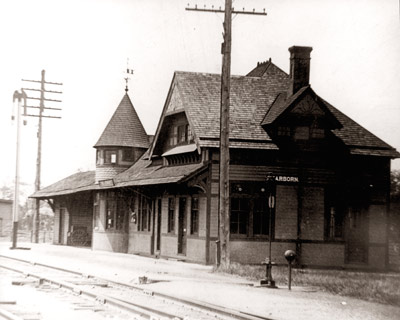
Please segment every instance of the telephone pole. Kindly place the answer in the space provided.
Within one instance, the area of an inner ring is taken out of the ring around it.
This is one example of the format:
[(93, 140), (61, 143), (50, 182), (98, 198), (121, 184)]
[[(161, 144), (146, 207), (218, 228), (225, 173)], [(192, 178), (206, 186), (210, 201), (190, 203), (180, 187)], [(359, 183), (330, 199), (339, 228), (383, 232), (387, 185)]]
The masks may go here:
[[(36, 166), (35, 193), (40, 190), (41, 178), (41, 162), (42, 140), (42, 118), (51, 118), (62, 119), (58, 116), (52, 116), (43, 114), (45, 110), (54, 110), (58, 111), (62, 110), (61, 108), (45, 107), (45, 101), (54, 102), (61, 102), (61, 100), (51, 99), (45, 98), (45, 93), (57, 94), (61, 94), (63, 92), (50, 90), (46, 90), (45, 85), (62, 85), (62, 83), (50, 82), (45, 81), (45, 70), (42, 70), (41, 75), (41, 80), (28, 80), (22, 79), (22, 81), (36, 83), (40, 83), (40, 89), (30, 88), (23, 88), (24, 90), (36, 92), (40, 92), (40, 97), (29, 97), (28, 95), (26, 99), (39, 100), (39, 106), (27, 106), (27, 108), (38, 109), (38, 114), (27, 114), (27, 116), (32, 117), (38, 117), (39, 119), (37, 136), (38, 140), (38, 144)], [(39, 243), (40, 219), (40, 199), (35, 199), (35, 208), (33, 228), (34, 232), (34, 236), (33, 243)]]
[(197, 5), (193, 8), (186, 8), (186, 10), (192, 11), (224, 13), (224, 24), (223, 22), (224, 31), (223, 35), (224, 39), (221, 52), (223, 56), (221, 80), (220, 131), (220, 150), (219, 173), (219, 235), (220, 257), (221, 261), (217, 261), (217, 266), (221, 263), (226, 266), (230, 266), (230, 248), (229, 244), (230, 234), (230, 219), (229, 204), (230, 200), (229, 189), (229, 120), (230, 98), (231, 59), (232, 25), (232, 14), (266, 15), (265, 8), (263, 12), (247, 11), (243, 8), (243, 11), (237, 11), (232, 8), (232, 0), (225, 0), (225, 9), (211, 7), (211, 9), (207, 8), (198, 8)]

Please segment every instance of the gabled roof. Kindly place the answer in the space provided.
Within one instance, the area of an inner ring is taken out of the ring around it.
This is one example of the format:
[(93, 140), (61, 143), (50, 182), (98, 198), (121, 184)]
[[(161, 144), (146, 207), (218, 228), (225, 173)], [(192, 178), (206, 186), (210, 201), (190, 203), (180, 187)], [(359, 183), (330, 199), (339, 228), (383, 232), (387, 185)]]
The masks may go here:
[(324, 101), (317, 96), (310, 86), (307, 86), (302, 88), (297, 92), (286, 99), (287, 93), (285, 92), (279, 94), (274, 102), (269, 109), (260, 125), (266, 126), (271, 124), (279, 118), (295, 107), (297, 102), (298, 102), (307, 95), (310, 95), (313, 103), (317, 105), (322, 111), (331, 124), (331, 129), (338, 129), (342, 127), (342, 125), (327, 106)]
[(112, 146), (125, 147), (131, 147), (148, 148), (149, 144), (149, 139), (139, 118), (127, 93), (126, 93), (117, 108), (102, 134), (94, 147)]
[[(266, 112), (278, 93), (287, 89), (288, 83), (288, 76), (277, 67), (272, 67), (280, 70), (280, 71), (265, 77), (235, 76), (231, 78), (230, 136), (230, 141), (241, 140), (241, 147), (258, 148), (276, 148), (268, 135), (262, 128), (260, 124)], [(150, 153), (151, 156), (159, 135), (172, 97), (179, 97), (184, 111), (188, 119), (189, 124), (194, 135), (196, 144), (201, 147), (213, 145), (215, 140), (219, 138), (220, 124), (220, 100), (221, 78), (219, 74), (198, 73), (190, 72), (175, 72), (174, 76), (156, 133), (154, 143)]]
[(50, 198), (56, 196), (65, 195), (85, 191), (92, 190), (99, 187), (95, 183), (95, 171), (88, 171), (86, 172), (79, 172), (74, 174), (40, 190), (36, 192), (29, 197), (34, 198)]
[[(278, 149), (261, 125), (271, 123), (276, 119), (290, 106), (303, 95), (310, 93), (317, 99), (318, 103), (333, 123), (332, 132), (349, 147), (364, 148), (364, 154), (369, 153), (365, 150), (369, 149), (372, 155), (382, 155), (395, 157), (399, 155), (393, 148), (359, 125), (321, 98), (308, 86), (303, 88), (290, 97), (286, 96), (289, 84), (289, 77), (270, 61), (257, 67), (246, 76), (232, 76), (231, 82), (230, 135), (231, 147), (239, 148), (266, 149)], [(168, 105), (171, 100), (171, 96), (179, 97), (179, 109), (184, 111), (195, 137), (197, 147), (219, 147), (220, 107), (220, 75), (216, 74), (185, 72), (175, 72), (155, 136), (155, 142), (149, 152), (151, 156), (161, 130)], [(376, 148), (385, 150), (375, 151)], [(177, 94), (173, 93), (177, 90)]]
[(249, 77), (273, 77), (278, 78), (285, 79), (289, 76), (287, 74), (273, 63), (272, 64), (271, 57), (270, 59), (264, 62), (259, 62), (255, 68), (246, 75)]

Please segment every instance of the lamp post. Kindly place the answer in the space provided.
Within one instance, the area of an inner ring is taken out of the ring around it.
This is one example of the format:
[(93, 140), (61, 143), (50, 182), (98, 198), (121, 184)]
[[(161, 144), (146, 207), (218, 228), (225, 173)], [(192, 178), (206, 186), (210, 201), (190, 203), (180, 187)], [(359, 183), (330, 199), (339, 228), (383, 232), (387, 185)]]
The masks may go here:
[[(13, 204), (13, 225), (12, 240), (12, 244), (11, 249), (16, 249), (17, 247), (18, 222), (19, 208), (19, 165), (20, 141), (20, 136), (21, 108), (21, 101), (24, 100), (24, 117), (26, 114), (26, 101), (27, 97), (24, 91), (21, 89), (21, 93), (16, 90), (13, 95), (13, 104), (17, 99), (17, 113), (16, 118), (17, 126), (16, 124), (17, 129), (16, 148), (16, 159), (15, 180), (15, 184)], [(11, 118), (14, 120), (14, 117)]]
[(268, 174), (266, 179), (267, 191), (268, 208), (269, 218), (269, 256), (268, 261), (265, 262), (266, 268), (266, 278), (261, 280), (260, 283), (262, 285), (271, 288), (277, 288), (274, 281), (272, 277), (272, 216), (275, 206), (275, 176), (271, 174)]

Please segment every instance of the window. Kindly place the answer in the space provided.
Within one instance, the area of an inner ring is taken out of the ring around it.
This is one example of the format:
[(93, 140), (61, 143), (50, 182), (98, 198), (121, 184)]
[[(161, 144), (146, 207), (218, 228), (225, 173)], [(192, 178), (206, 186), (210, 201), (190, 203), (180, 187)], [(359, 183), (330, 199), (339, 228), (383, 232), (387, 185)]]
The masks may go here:
[(138, 227), (139, 231), (150, 231), (150, 207), (148, 198), (147, 198), (143, 196), (139, 196), (139, 223)]
[[(265, 237), (269, 235), (269, 211), (266, 190), (267, 189), (266, 182), (241, 182), (239, 183), (231, 183), (230, 223), (230, 231), (233, 237), (237, 236), (241, 237), (245, 236), (250, 237)], [(274, 230), (274, 213), (272, 210), (272, 218), (271, 223), (272, 237)]]
[(190, 129), (189, 124), (181, 124), (179, 125), (171, 126), (168, 133), (169, 135), (168, 140), (168, 144), (169, 146), (173, 146), (181, 144), (188, 143), (193, 141), (193, 135)]
[(114, 228), (115, 224), (115, 217), (117, 209), (117, 204), (115, 200), (111, 200), (109, 198), (106, 202), (106, 229), (110, 229)]
[(175, 218), (175, 199), (173, 198), (169, 198), (168, 201), (168, 232), (174, 232)]
[(134, 160), (134, 152), (133, 148), (128, 148), (130, 149), (123, 149), (122, 152), (122, 161), (133, 162)]
[(263, 197), (264, 198), (259, 198), (254, 200), (254, 204), (253, 225), (253, 234), (256, 235), (268, 235), (269, 233), (269, 209), (267, 205), (267, 199)]
[(299, 126), (295, 128), (294, 137), (295, 140), (308, 140), (310, 137), (310, 131), (308, 126)]
[(96, 163), (97, 165), (101, 164), (101, 150), (97, 150), (96, 155)]
[(198, 234), (199, 230), (199, 220), (198, 222), (199, 216), (199, 198), (197, 197), (193, 197), (191, 203), (191, 234)]
[(100, 221), (100, 212), (99, 197), (99, 193), (96, 193), (94, 199), (94, 204), (93, 208), (94, 210), (94, 223), (95, 223), (94, 227), (97, 228), (99, 227)]
[(343, 238), (344, 234), (344, 227), (345, 207), (343, 202), (344, 196), (341, 191), (328, 188), (325, 192), (325, 238), (332, 240), (339, 240)]
[(104, 153), (105, 153), (104, 162), (106, 164), (116, 164), (117, 162), (117, 151), (115, 150), (105, 150)]
[(231, 198), (231, 211), (230, 232), (233, 234), (247, 234), (247, 222), (249, 214), (250, 203), (249, 199), (245, 198)]
[(325, 137), (325, 130), (321, 128), (313, 128), (312, 132), (311, 133), (311, 137), (315, 139), (321, 139)]
[(187, 125), (181, 125), (179, 126), (178, 127), (178, 144), (181, 143), (183, 143), (187, 141)]
[(106, 214), (105, 219), (106, 217), (105, 230), (118, 230), (122, 231), (126, 229), (127, 224), (126, 219), (127, 221), (127, 207), (122, 199), (116, 198), (114, 196), (110, 196), (110, 198), (106, 200)]
[(279, 126), (278, 129), (278, 136), (285, 136), (290, 137), (291, 135), (291, 128), (288, 126)]
[(177, 143), (178, 128), (176, 126), (172, 126), (169, 130), (168, 145), (171, 146), (175, 146)]

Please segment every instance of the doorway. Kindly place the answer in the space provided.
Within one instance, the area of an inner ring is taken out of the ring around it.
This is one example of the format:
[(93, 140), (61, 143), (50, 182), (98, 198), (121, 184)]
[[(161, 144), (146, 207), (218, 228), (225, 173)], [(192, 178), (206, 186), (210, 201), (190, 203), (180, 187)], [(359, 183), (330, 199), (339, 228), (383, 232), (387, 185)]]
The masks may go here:
[(64, 244), (64, 240), (65, 234), (64, 230), (65, 230), (64, 226), (65, 222), (65, 210), (64, 208), (60, 208), (59, 211), (59, 236), (58, 243), (60, 244)]
[(161, 241), (161, 228), (162, 210), (162, 204), (161, 199), (158, 199), (157, 202), (157, 220), (156, 235), (157, 239), (156, 240), (156, 251), (160, 251)]
[(347, 244), (346, 247), (346, 262), (350, 264), (358, 264), (367, 262), (367, 232), (368, 228), (367, 213), (365, 209), (354, 207), (349, 210), (347, 217), (346, 226), (347, 226), (346, 231)]
[(186, 232), (187, 228), (186, 223), (186, 199), (185, 197), (181, 197), (180, 199), (179, 197), (179, 206), (178, 227), (178, 254), (181, 254), (186, 255), (186, 246), (187, 236)]

